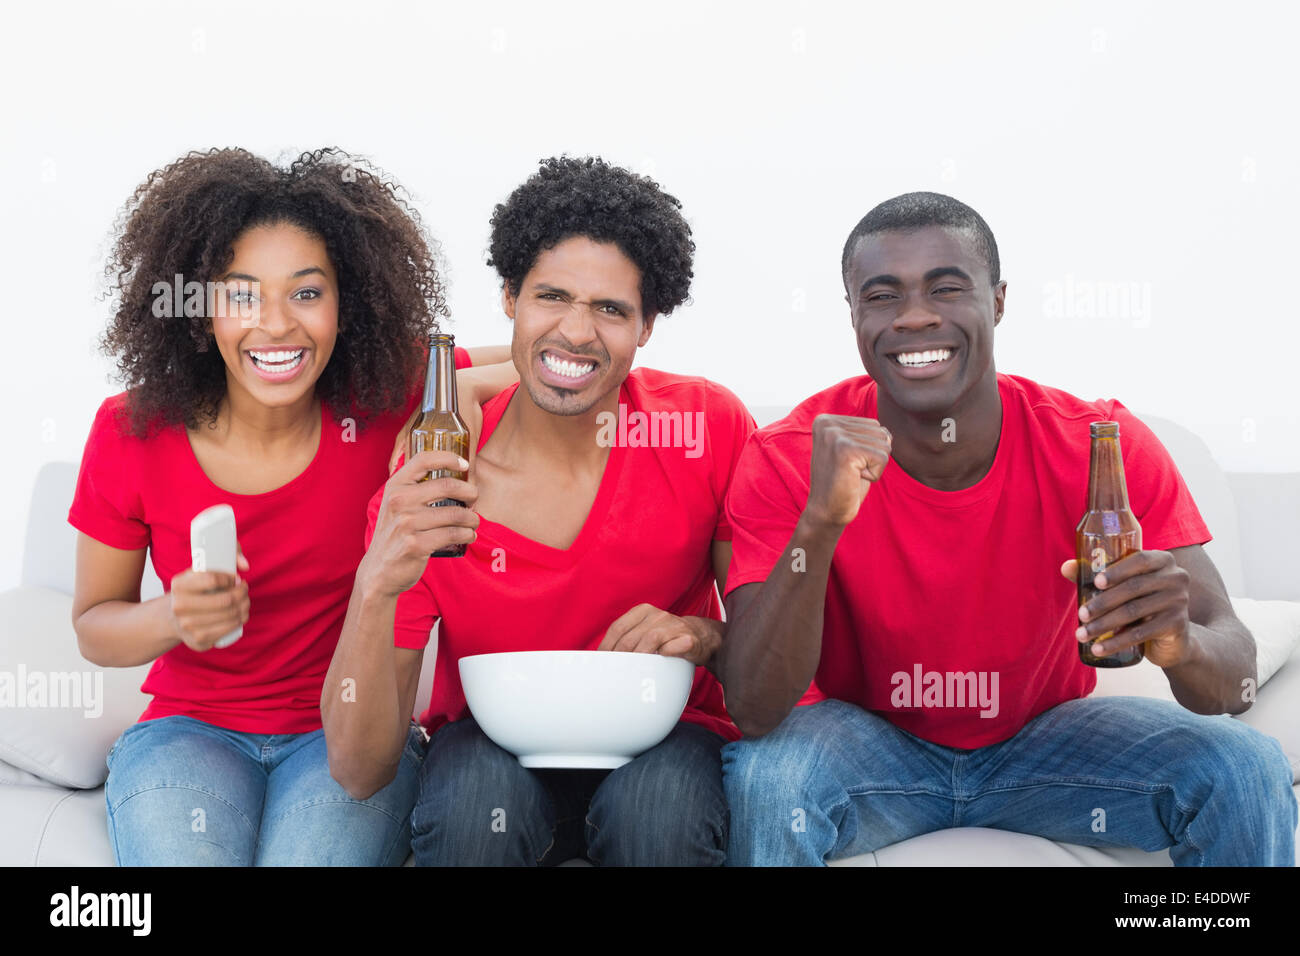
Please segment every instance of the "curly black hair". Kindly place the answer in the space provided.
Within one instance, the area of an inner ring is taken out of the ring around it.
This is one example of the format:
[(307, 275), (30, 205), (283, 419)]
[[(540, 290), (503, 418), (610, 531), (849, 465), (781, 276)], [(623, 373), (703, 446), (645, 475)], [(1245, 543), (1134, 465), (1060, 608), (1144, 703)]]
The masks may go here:
[(332, 147), (301, 154), (285, 168), (238, 148), (192, 152), (149, 175), (123, 207), (115, 225), (113, 249), (105, 269), (115, 310), (100, 345), (116, 362), (127, 390), (132, 430), (142, 436), (154, 427), (183, 423), (188, 429), (214, 421), (227, 386), (224, 362), (204, 317), (158, 317), (153, 310), (155, 282), (172, 283), (175, 275), (204, 284), (222, 277), (233, 259), (233, 243), (250, 227), (281, 223), (297, 226), (322, 240), (339, 281), (338, 335), (332, 354), (314, 389), (338, 420), (351, 416), (361, 428), (371, 416), (403, 408), (423, 376), (422, 348), (447, 312), (443, 282), (436, 264), (437, 247), (399, 187), (366, 161)]
[(503, 203), (496, 206), (492, 215), (489, 266), (495, 268), (512, 295), (518, 296), (523, 280), (540, 253), (571, 237), (584, 236), (598, 242), (614, 242), (641, 273), (640, 288), (643, 315), (669, 314), (688, 298), (695, 246), (679, 200), (663, 191), (655, 181), (592, 157), (579, 158), (563, 157), (541, 160), (539, 169)]

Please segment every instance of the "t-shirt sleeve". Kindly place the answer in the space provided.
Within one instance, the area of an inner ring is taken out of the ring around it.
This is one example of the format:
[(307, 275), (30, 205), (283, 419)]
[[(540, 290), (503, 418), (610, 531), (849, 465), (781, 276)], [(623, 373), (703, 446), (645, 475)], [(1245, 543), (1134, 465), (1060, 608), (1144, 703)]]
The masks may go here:
[(748, 440), (737, 464), (726, 502), (727, 518), (732, 530), (732, 555), (724, 596), (744, 584), (765, 581), (778, 559), (783, 555), (800, 517), (804, 502), (799, 500), (793, 485), (798, 476), (791, 464), (775, 453), (767, 436), (757, 433)]
[(454, 348), (454, 365), (456, 369), (471, 368), (473, 364), (468, 350), (458, 346)]
[[(427, 581), (428, 568), (413, 587), (398, 597), (394, 622), (394, 646), (403, 648), (422, 649), (427, 646), (433, 628), (439, 616), (436, 601)], [(372, 497), (367, 506), (367, 523), (365, 535), (365, 543), (367, 550), (372, 542), (385, 486), (381, 486)]]
[(141, 446), (141, 442), (131, 440), (122, 434), (125, 424), (118, 421), (117, 410), (121, 405), (119, 398), (109, 398), (101, 404), (85, 444), (73, 500), (68, 513), (68, 522), (80, 531), (109, 546), (124, 550), (139, 550), (149, 546), (152, 532), (145, 520), (139, 484), (135, 477), (139, 473), (133, 458)]
[(722, 386), (712, 386), (709, 396), (708, 425), (708, 437), (714, 464), (714, 489), (718, 507), (718, 516), (713, 537), (714, 541), (732, 541), (733, 530), (726, 511), (725, 502), (737, 464), (749, 437), (756, 429), (755, 421), (740, 399)]
[(1147, 550), (1165, 550), (1207, 543), (1211, 538), (1208, 528), (1171, 456), (1150, 428), (1120, 403), (1115, 401), (1111, 418), (1120, 423), (1120, 439), (1130, 506), (1142, 529), (1143, 548)]

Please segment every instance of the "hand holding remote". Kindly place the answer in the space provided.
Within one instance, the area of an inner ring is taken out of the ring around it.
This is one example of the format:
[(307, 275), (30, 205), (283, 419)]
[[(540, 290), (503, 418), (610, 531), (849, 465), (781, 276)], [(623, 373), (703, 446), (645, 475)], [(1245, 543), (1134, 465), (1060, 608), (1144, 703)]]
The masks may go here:
[(237, 575), (238, 570), (248, 571), (248, 565), (236, 540), (233, 508), (228, 505), (217, 505), (202, 512), (193, 520), (191, 528), (192, 568), (173, 577), (170, 590), (171, 614), (176, 636), (188, 647), (199, 652), (226, 647), (238, 640), (249, 614), (248, 584)]

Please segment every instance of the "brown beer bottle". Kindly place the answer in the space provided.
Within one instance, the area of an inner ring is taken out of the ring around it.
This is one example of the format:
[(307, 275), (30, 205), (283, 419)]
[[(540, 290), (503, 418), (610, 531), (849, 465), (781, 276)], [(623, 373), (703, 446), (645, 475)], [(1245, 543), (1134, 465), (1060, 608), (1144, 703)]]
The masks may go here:
[[(1129, 506), (1119, 439), (1119, 425), (1115, 422), (1103, 421), (1090, 423), (1091, 453), (1087, 511), (1076, 530), (1076, 557), (1079, 563), (1078, 584), (1078, 603), (1080, 607), (1098, 593), (1093, 584), (1094, 577), (1128, 554), (1142, 550), (1141, 529)], [(1134, 645), (1120, 652), (1101, 657), (1091, 654), (1091, 645), (1111, 637), (1112, 631), (1078, 644), (1082, 663), (1097, 667), (1113, 668), (1135, 665), (1144, 658), (1143, 645)]]
[[(422, 414), (410, 432), (408, 460), (423, 451), (436, 450), (451, 452), (468, 461), (470, 432), (458, 412), (454, 354), (454, 336), (447, 334), (434, 334), (430, 341), (430, 352), (422, 406)], [(468, 472), (456, 470), (436, 470), (428, 473), (421, 481), (445, 477), (467, 480)], [(434, 551), (430, 557), (457, 557), (466, 554), (466, 545), (462, 543)], [(464, 506), (463, 502), (449, 498), (433, 502), (431, 506)]]

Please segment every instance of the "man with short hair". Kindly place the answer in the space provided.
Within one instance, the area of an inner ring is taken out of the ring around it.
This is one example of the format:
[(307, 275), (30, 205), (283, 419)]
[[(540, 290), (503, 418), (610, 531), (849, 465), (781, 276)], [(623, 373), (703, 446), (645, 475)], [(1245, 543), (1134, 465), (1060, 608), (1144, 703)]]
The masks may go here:
[[(746, 738), (724, 748), (724, 780), (731, 811), (730, 864), (817, 863), (868, 852), (943, 827), (992, 827), (1091, 846), (1170, 847), (1176, 865), (1292, 864), (1297, 811), (1290, 768), (1277, 742), (1240, 722), (1201, 716), (1245, 711), (1256, 674), (1254, 640), (1234, 614), (1221, 579), (1200, 545), (1211, 538), (1170, 456), (1146, 426), (1116, 401), (1091, 402), (994, 369), (993, 338), (1007, 298), (993, 234), (977, 212), (947, 196), (916, 192), (885, 201), (861, 220), (843, 247), (843, 279), (865, 374), (806, 399), (788, 417), (755, 433), (738, 464), (727, 503), (735, 546), (725, 593), (729, 630), (717, 661), (730, 713)], [(1100, 593), (1077, 607), (1073, 531), (1087, 506), (1090, 421), (1118, 421), (1131, 508), (1143, 528), (1143, 550), (1115, 563), (1095, 580)], [(1078, 657), (1080, 640), (1103, 659), (1137, 643), (1164, 670), (1179, 704), (1139, 698), (1089, 698), (1097, 674)]]
[[(723, 508), (732, 469), (754, 424), (744, 406), (725, 388), (703, 379), (631, 367), (637, 350), (648, 342), (658, 316), (668, 314), (688, 297), (694, 247), (678, 201), (650, 180), (594, 159), (550, 159), (493, 214), (490, 262), (502, 276), (504, 309), (513, 321), (512, 357), (521, 381), (487, 402), (471, 481), (415, 481), (431, 468), (457, 468), (455, 456), (426, 452), (398, 470), (371, 503), (367, 550), (323, 698), (331, 770), (350, 793), (369, 793), (385, 785), (396, 765), (432, 626), (440, 621), (433, 697), (421, 721), (431, 734), (411, 823), (418, 865), (552, 864), (578, 855), (606, 865), (720, 865), (725, 859), (727, 812), (721, 784), (720, 747), (738, 734), (726, 716), (719, 683), (707, 669), (724, 633), (715, 584), (725, 582), (731, 539)], [(462, 656), (505, 651), (605, 649), (679, 656), (698, 666), (683, 718), (663, 742), (615, 770), (528, 770), (484, 734), (468, 711), (456, 663)], [(467, 542), (464, 558), (429, 560), (432, 550)], [(355, 679), (355, 701), (339, 699), (345, 677)], [(463, 501), (467, 507), (425, 507), (441, 497)]]

